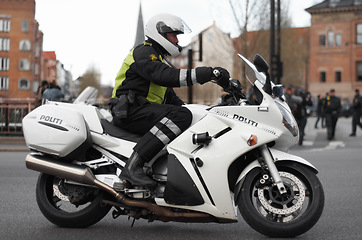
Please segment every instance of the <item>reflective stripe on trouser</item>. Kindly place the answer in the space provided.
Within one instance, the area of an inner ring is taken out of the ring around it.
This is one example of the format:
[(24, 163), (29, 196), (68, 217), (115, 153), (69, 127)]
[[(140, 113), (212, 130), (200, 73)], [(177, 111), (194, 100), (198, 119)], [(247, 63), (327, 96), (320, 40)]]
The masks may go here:
[(149, 132), (145, 134), (145, 135), (135, 147), (134, 150), (138, 152), (140, 156), (148, 161), (152, 159), (156, 154), (164, 148), (164, 146), (176, 138), (182, 131), (174, 122), (166, 117), (165, 117), (153, 127), (151, 128)]
[(169, 119), (165, 117), (150, 130), (151, 133), (161, 141), (164, 145), (168, 144), (171, 140), (178, 136), (181, 132), (181, 129)]
[(139, 140), (134, 148), (145, 161), (151, 160), (157, 153), (163, 149), (166, 144), (175, 139), (178, 135), (189, 127), (192, 121), (192, 113), (185, 107), (166, 104), (147, 104), (147, 105), (132, 107), (129, 110), (129, 117), (126, 119), (120, 119), (114, 118), (113, 121), (115, 125), (134, 133), (143, 135), (143, 137)]

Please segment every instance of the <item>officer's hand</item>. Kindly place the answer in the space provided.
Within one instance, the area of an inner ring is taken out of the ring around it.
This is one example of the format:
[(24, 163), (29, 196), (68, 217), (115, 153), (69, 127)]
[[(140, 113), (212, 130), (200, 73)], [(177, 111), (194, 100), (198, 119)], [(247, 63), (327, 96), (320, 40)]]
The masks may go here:
[(212, 80), (215, 80), (217, 84), (223, 88), (223, 89), (227, 89), (228, 88), (230, 83), (229, 82), (230, 76), (229, 72), (225, 69), (220, 67), (215, 67), (213, 70), (213, 76)]

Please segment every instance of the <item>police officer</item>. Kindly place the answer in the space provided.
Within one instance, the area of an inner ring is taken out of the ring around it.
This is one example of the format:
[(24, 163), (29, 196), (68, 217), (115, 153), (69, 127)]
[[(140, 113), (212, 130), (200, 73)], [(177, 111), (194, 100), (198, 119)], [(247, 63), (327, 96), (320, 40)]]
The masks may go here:
[[(134, 148), (132, 153), (121, 173), (120, 178), (128, 181), (137, 186), (155, 187), (155, 182), (146, 175), (143, 169), (144, 163), (149, 161), (172, 140), (189, 127), (192, 121), (192, 114), (188, 109), (182, 106), (183, 102), (178, 98), (172, 89), (174, 87), (184, 87), (207, 82), (211, 80), (228, 82), (230, 77), (228, 71), (222, 68), (200, 67), (193, 69), (178, 69), (164, 62), (165, 56), (176, 56), (183, 50), (178, 44), (177, 35), (187, 33), (191, 31), (181, 18), (167, 14), (161, 14), (150, 19), (147, 23), (145, 29), (146, 41), (133, 49), (125, 59), (117, 75), (110, 104), (112, 109), (113, 123), (121, 128), (143, 136)], [(216, 77), (213, 73), (216, 68), (221, 74)]]
[(357, 125), (362, 128), (362, 123), (361, 125), (360, 119), (362, 107), (362, 100), (360, 94), (359, 89), (356, 89), (355, 91), (355, 95), (353, 100), (352, 109), (353, 107), (352, 125), (352, 134), (351, 132), (350, 136), (356, 136), (356, 131)]
[(335, 94), (335, 90), (331, 89), (329, 94), (330, 95), (326, 97), (326, 99), (324, 107), (326, 119), (327, 133), (327, 138), (328, 140), (332, 140), (334, 138), (336, 125), (337, 123), (341, 108), (341, 102), (340, 98), (336, 97)]
[(311, 99), (311, 95), (310, 92), (305, 92), (300, 89), (295, 90), (295, 95), (300, 97), (302, 100), (302, 102), (296, 105), (296, 108), (294, 112), (294, 116), (297, 122), (300, 133), (299, 141), (298, 144), (302, 146), (304, 138), (305, 133), (305, 129), (307, 122), (308, 115), (307, 112), (307, 106), (313, 106), (313, 103)]

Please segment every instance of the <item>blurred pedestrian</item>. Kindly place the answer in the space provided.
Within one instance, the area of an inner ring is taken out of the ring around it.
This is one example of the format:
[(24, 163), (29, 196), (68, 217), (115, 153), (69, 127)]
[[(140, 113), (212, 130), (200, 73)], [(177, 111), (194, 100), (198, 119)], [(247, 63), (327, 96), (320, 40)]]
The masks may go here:
[(44, 80), (43, 80), (41, 84), (41, 86), (39, 86), (37, 91), (36, 102), (37, 106), (40, 106), (42, 103), (43, 95), (44, 91), (48, 88), (48, 81)]
[(295, 105), (297, 106), (296, 107), (294, 111), (294, 116), (297, 122), (300, 134), (298, 144), (302, 146), (304, 138), (305, 132), (305, 127), (307, 123), (307, 120), (308, 116), (306, 107), (309, 106), (313, 106), (313, 103), (311, 99), (311, 95), (310, 92), (305, 92), (301, 89), (297, 89), (295, 92), (295, 96), (299, 97), (303, 100)]
[(316, 112), (317, 118), (315, 123), (315, 127), (316, 129), (318, 128), (318, 124), (321, 119), (321, 127), (324, 128), (325, 126), (325, 119), (323, 111), (323, 107), (325, 99), (320, 95), (318, 95), (317, 100), (317, 108)]
[(336, 97), (335, 94), (335, 90), (331, 89), (329, 93), (329, 96), (326, 97), (326, 100), (324, 106), (325, 114), (326, 118), (327, 134), (327, 139), (330, 140), (334, 139), (335, 134), (335, 130), (339, 115), (340, 115), (341, 107), (341, 102), (340, 98)]
[(298, 104), (301, 104), (303, 100), (301, 97), (297, 96), (293, 93), (293, 86), (288, 86), (284, 95), (285, 95), (286, 100), (288, 105), (291, 110), (292, 114), (295, 115), (295, 112)]
[(43, 102), (44, 100), (55, 101), (60, 101), (64, 98), (64, 94), (61, 90), (61, 88), (57, 85), (55, 81), (54, 81), (49, 84), (49, 88), (46, 89), (43, 94)]
[(352, 119), (352, 134), (351, 132), (350, 136), (356, 136), (356, 134), (357, 124), (361, 129), (362, 127), (360, 120), (362, 108), (362, 100), (360, 94), (359, 89), (356, 89), (355, 91), (355, 95), (353, 101), (352, 108), (353, 112)]

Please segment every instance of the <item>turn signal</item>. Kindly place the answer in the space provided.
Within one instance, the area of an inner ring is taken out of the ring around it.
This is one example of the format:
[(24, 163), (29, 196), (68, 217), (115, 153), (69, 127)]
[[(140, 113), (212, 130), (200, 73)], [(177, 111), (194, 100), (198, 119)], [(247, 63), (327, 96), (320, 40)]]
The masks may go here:
[(247, 142), (249, 146), (253, 146), (257, 144), (257, 137), (255, 135), (251, 135), (248, 140)]

